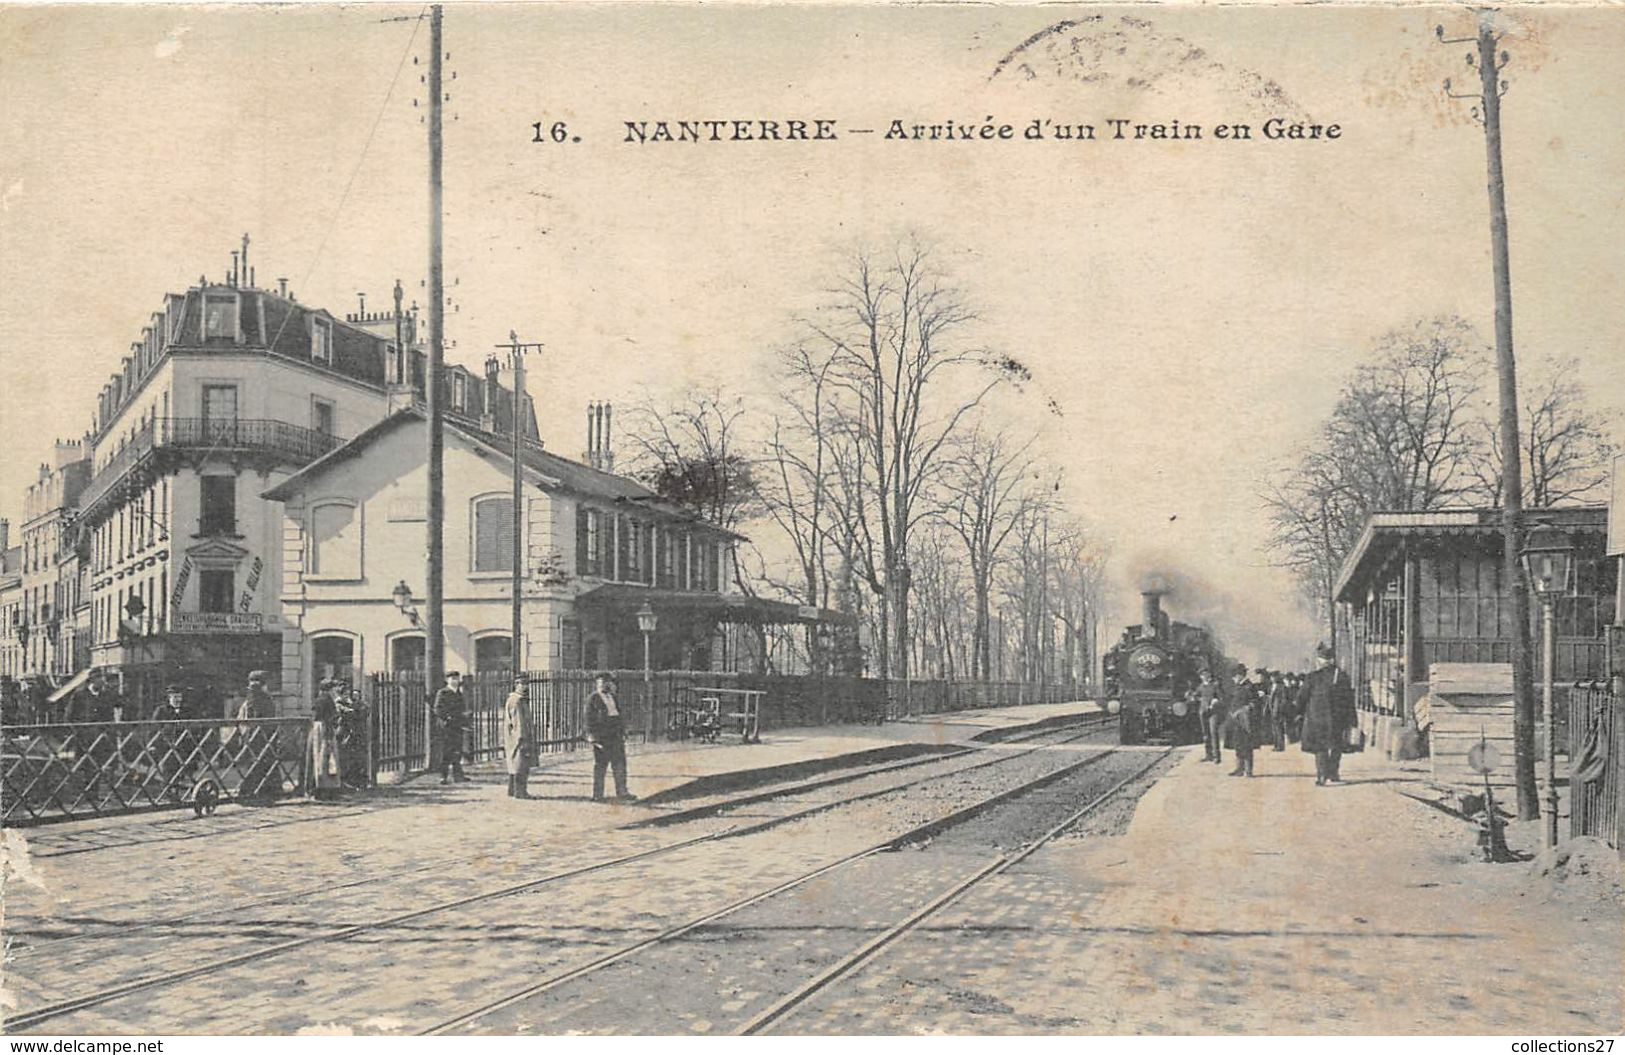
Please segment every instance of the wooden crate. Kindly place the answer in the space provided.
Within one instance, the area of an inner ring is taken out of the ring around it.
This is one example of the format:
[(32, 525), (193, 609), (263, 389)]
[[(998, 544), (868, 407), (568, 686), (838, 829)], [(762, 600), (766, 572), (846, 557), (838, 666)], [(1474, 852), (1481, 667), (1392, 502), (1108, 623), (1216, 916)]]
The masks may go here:
[(1485, 740), (1499, 752), (1499, 764), (1489, 777), (1493, 785), (1512, 786), (1515, 782), (1513, 724), (1513, 681), (1510, 663), (1436, 663), (1430, 666), (1429, 689), (1425, 712), (1431, 724), (1429, 740), (1433, 776), (1442, 782), (1481, 785), (1484, 778), (1467, 764), (1468, 751)]

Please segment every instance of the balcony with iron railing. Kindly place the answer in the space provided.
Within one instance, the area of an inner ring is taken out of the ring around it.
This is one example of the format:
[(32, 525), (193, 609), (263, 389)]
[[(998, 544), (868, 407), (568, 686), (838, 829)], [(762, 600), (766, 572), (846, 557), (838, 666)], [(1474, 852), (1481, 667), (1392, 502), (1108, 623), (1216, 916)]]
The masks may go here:
[(143, 470), (154, 467), (167, 453), (192, 457), (215, 455), (253, 459), (298, 469), (342, 445), (345, 439), (324, 432), (273, 419), (156, 418), (143, 424), (129, 442), (93, 476), (80, 502), (84, 517), (91, 519), (119, 493), (120, 486)]

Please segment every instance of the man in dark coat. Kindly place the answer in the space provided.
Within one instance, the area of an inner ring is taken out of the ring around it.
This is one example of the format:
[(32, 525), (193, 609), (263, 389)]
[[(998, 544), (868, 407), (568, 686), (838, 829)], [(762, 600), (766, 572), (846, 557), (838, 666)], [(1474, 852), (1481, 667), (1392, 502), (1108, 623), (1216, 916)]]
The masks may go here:
[(1357, 725), (1353, 692), (1346, 675), (1336, 668), (1333, 650), (1322, 643), (1317, 649), (1318, 669), (1305, 677), (1297, 695), (1296, 707), (1303, 716), (1301, 748), (1316, 757), (1316, 786), (1341, 781), (1339, 770), (1340, 758), (1348, 730)]
[(636, 799), (627, 791), (624, 737), (624, 723), (615, 695), (615, 683), (611, 674), (606, 672), (596, 675), (594, 692), (589, 699), (587, 715), (587, 738), (592, 747), (594, 756), (593, 801), (604, 801), (604, 781), (606, 769), (613, 769), (617, 798), (624, 801)]
[(93, 671), (84, 686), (72, 693), (65, 711), (65, 720), (78, 723), (112, 722), (116, 720), (116, 710), (123, 708), (123, 702), (115, 691), (108, 686), (105, 676), (99, 671)]
[(1226, 688), (1225, 745), (1236, 751), (1236, 768), (1227, 775), (1253, 777), (1253, 757), (1259, 723), (1257, 686), (1248, 679), (1248, 670), (1244, 664), (1237, 664), (1230, 683)]
[(455, 670), (446, 673), (446, 685), (436, 692), (432, 708), (438, 727), (441, 740), (441, 759), (442, 785), (458, 782), (470, 782), (462, 768), (462, 751), (468, 724), (466, 702), (461, 691), (461, 674)]

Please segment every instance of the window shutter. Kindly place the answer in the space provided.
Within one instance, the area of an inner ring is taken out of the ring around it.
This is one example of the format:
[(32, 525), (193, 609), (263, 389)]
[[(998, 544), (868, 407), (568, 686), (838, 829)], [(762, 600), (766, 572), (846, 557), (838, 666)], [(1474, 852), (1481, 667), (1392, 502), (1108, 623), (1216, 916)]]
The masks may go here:
[(513, 532), (512, 501), (508, 498), (485, 498), (475, 503), (475, 541), (474, 570), (482, 572), (512, 571), (511, 559)]
[(590, 561), (591, 557), (589, 550), (588, 510), (584, 506), (578, 505), (576, 509), (576, 571), (578, 575), (586, 575), (590, 573)]
[(645, 581), (651, 585), (655, 585), (654, 565), (654, 544), (655, 528), (653, 524), (646, 525), (642, 534), (643, 549), (642, 566)]

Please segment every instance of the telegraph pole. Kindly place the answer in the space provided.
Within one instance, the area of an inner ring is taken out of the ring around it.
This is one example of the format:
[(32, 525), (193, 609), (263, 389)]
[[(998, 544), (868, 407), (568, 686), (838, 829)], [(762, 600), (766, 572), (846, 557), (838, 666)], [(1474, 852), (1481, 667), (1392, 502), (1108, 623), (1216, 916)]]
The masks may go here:
[(1499, 387), (1499, 429), (1502, 452), (1501, 506), (1503, 533), (1502, 581), (1506, 583), (1512, 606), (1512, 663), (1514, 683), (1514, 755), (1519, 819), (1539, 819), (1540, 811), (1535, 770), (1535, 721), (1528, 595), (1522, 578), (1520, 555), (1523, 542), (1521, 448), (1513, 333), (1507, 219), (1502, 155), (1500, 99), (1506, 85), (1499, 76), (1509, 57), (1506, 52), (1497, 53), (1498, 36), (1493, 31), (1494, 10), (1480, 9), (1476, 39), (1446, 40), (1442, 25), (1435, 28), (1441, 43), (1476, 43), (1476, 55), (1467, 56), (1480, 74), (1480, 92), (1461, 95), (1451, 92), (1450, 80), (1445, 82), (1446, 92), (1457, 98), (1477, 98), (1480, 102), (1474, 113), (1482, 119), (1485, 135), (1493, 271), (1494, 321)]
[(443, 540), (444, 515), (442, 374), (444, 362), (443, 194), (442, 159), (443, 62), (442, 7), (438, 3), (430, 8), (430, 60), (428, 76), (429, 222), (429, 349), (425, 380), (427, 412), (426, 591), (425, 635), (426, 675), (426, 706), (445, 679), (443, 619), (444, 599), (444, 563)]
[(518, 341), (516, 332), (511, 331), (509, 344), (496, 346), (507, 349), (514, 378), (513, 391), (512, 434), (512, 513), (511, 652), (513, 671), (516, 676), (524, 671), (522, 608), (522, 590), (524, 574), (522, 460), (523, 448), (525, 400), (524, 354), (529, 350), (541, 351), (542, 342), (523, 343)]

